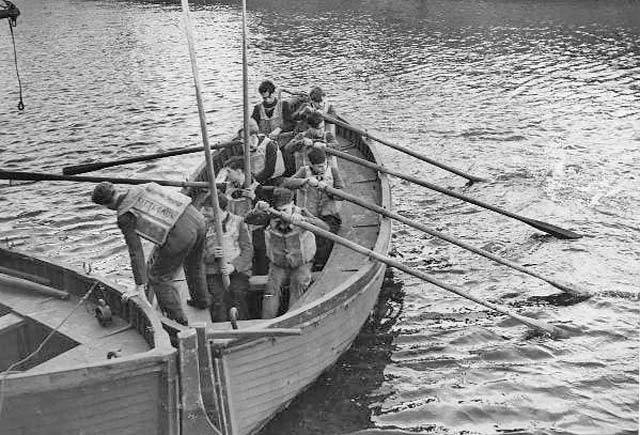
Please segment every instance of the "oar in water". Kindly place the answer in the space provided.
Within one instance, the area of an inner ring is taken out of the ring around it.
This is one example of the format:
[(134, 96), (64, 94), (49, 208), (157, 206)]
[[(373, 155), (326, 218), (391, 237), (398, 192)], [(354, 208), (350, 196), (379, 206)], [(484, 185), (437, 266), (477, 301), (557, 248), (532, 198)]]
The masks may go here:
[[(422, 154), (405, 147), (374, 136), (363, 130), (329, 115), (323, 114), (325, 121), (337, 125), (355, 133), (412, 156), (418, 159), (460, 176), (469, 180), (472, 182), (485, 182), (489, 180), (476, 176), (472, 175), (430, 158)], [(280, 89), (284, 92), (293, 95), (302, 96), (306, 96), (306, 94), (285, 89)]]
[(409, 181), (413, 183), (444, 194), (493, 211), (520, 221), (529, 225), (539, 230), (561, 239), (576, 239), (581, 237), (581, 235), (569, 230), (541, 221), (529, 218), (503, 209), (470, 197), (425, 181), (416, 177), (404, 174), (398, 171), (391, 170), (367, 160), (362, 159), (334, 149), (326, 147), (325, 152), (375, 170)]
[(59, 181), (82, 182), (99, 183), (103, 181), (107, 181), (116, 184), (129, 184), (133, 185), (151, 183), (155, 183), (166, 186), (183, 187), (189, 187), (208, 188), (210, 183), (204, 182), (172, 181), (170, 180), (122, 178), (93, 176), (69, 176), (54, 174), (18, 171), (10, 171), (0, 170), (0, 179), (17, 180), (48, 181)]
[[(103, 162), (89, 163), (72, 166), (64, 167), (62, 171), (63, 175), (72, 175), (95, 171), (101, 169), (125, 164), (151, 160), (167, 157), (187, 154), (201, 152), (204, 150), (204, 146), (199, 146), (173, 150), (117, 160)], [(221, 149), (230, 147), (242, 143), (239, 141), (230, 141), (211, 146), (211, 149)]]
[(559, 328), (534, 319), (513, 313), (501, 307), (478, 298), (454, 286), (434, 278), (422, 272), (412, 269), (405, 265), (389, 257), (366, 248), (356, 243), (310, 224), (299, 220), (292, 220), (291, 217), (272, 208), (268, 208), (268, 212), (277, 217), (330, 240), (342, 245), (368, 257), (384, 263), (437, 286), (498, 312), (506, 315), (521, 323), (549, 334), (555, 338), (567, 336), (567, 332)]
[(329, 194), (343, 199), (385, 216), (406, 224), (431, 235), (447, 241), (462, 248), (470, 251), (524, 273), (542, 280), (567, 293), (582, 296), (589, 296), (588, 292), (577, 287), (569, 283), (550, 278), (520, 265), (479, 248), (470, 245), (463, 241), (428, 227), (418, 222), (409, 219), (397, 213), (392, 212), (376, 204), (372, 204), (365, 201), (340, 189), (336, 189), (332, 187), (328, 186), (324, 182), (320, 182), (317, 188)]

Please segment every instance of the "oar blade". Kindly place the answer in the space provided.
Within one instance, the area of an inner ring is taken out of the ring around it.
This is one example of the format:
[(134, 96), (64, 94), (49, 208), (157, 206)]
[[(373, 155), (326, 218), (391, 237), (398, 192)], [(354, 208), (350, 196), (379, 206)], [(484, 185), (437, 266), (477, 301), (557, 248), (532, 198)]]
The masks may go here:
[(583, 236), (570, 230), (564, 229), (555, 225), (554, 225), (534, 219), (527, 218), (523, 218), (522, 221), (537, 229), (546, 233), (552, 235), (557, 238), (564, 239), (577, 239)]

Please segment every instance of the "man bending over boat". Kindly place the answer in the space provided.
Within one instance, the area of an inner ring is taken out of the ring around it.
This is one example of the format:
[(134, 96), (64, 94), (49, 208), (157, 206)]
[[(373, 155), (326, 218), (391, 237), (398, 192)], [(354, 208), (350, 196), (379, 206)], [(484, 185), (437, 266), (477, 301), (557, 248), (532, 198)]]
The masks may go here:
[(259, 127), (260, 133), (268, 135), (270, 139), (275, 140), (284, 131), (292, 130), (293, 126), (289, 120), (291, 116), (288, 102), (278, 98), (276, 94), (276, 88), (273, 82), (266, 80), (260, 84), (258, 90), (263, 100), (260, 104), (255, 105), (251, 116), (257, 123)]
[[(337, 167), (329, 166), (326, 155), (322, 148), (313, 148), (308, 152), (309, 165), (303, 166), (290, 178), (284, 179), (282, 186), (292, 189), (296, 189), (296, 205), (306, 209), (326, 223), (332, 233), (337, 234), (342, 223), (339, 211), (341, 198), (337, 198), (319, 188), (319, 186), (326, 186), (340, 189), (344, 189), (344, 182)], [(317, 251), (314, 260), (314, 268), (321, 269), (327, 261), (333, 246), (333, 241), (325, 238), (316, 236)]]
[[(188, 321), (182, 307), (180, 295), (175, 281), (180, 269), (184, 268), (187, 284), (193, 305), (203, 309), (211, 305), (211, 297), (207, 289), (203, 258), (206, 230), (204, 217), (191, 203), (191, 198), (180, 193), (154, 183), (131, 187), (126, 191), (119, 191), (110, 182), (102, 182), (95, 187), (92, 196), (92, 201), (117, 212), (117, 223), (123, 234), (128, 248), (137, 292), (141, 297), (146, 298), (145, 288), (148, 282), (148, 293), (157, 295), (159, 307), (170, 319), (187, 326)], [(154, 243), (157, 247), (146, 265), (140, 236)]]
[[(207, 220), (205, 260), (206, 276), (208, 287), (214, 303), (210, 306), (212, 322), (225, 321), (229, 320), (228, 314), (231, 307), (236, 307), (238, 311), (238, 319), (249, 319), (247, 304), (247, 292), (249, 288), (249, 277), (251, 273), (253, 249), (249, 230), (243, 218), (229, 212), (227, 208), (228, 202), (226, 195), (219, 192), (218, 198), (223, 235), (222, 236), (222, 246), (217, 245), (217, 235), (215, 230), (213, 210), (209, 207), (203, 207), (203, 213)], [(230, 280), (229, 288), (225, 291), (222, 281), (221, 267), (225, 270)], [(218, 259), (225, 257), (226, 265), (220, 266)]]
[[(331, 132), (325, 131), (325, 124), (323, 116), (318, 112), (312, 112), (307, 118), (309, 127), (305, 132), (297, 134), (290, 142), (285, 145), (284, 150), (285, 154), (290, 156), (295, 162), (295, 170), (286, 175), (290, 176), (300, 167), (309, 165), (308, 154), (311, 147), (321, 148), (328, 147), (338, 149), (339, 145), (335, 137)], [(330, 166), (337, 166), (336, 158), (332, 156), (329, 160)]]
[[(269, 268), (267, 284), (262, 303), (262, 318), (275, 318), (280, 312), (280, 299), (284, 286), (289, 285), (288, 309), (304, 294), (311, 282), (311, 271), (313, 260), (316, 250), (315, 237), (313, 233), (281, 219), (271, 217), (268, 213), (269, 204), (263, 201), (259, 201), (254, 209), (245, 219), (247, 223), (261, 225), (268, 225), (265, 232), (266, 249), (269, 262)], [(306, 210), (294, 205), (294, 196), (291, 190), (279, 187), (274, 190), (274, 208), (290, 216), (295, 221), (304, 221), (317, 226), (328, 231), (329, 226)]]

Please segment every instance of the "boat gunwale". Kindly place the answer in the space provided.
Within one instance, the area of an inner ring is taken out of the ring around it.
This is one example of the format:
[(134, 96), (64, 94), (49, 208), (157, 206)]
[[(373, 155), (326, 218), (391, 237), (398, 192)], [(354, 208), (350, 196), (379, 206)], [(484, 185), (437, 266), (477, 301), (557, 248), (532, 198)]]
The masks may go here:
[[(326, 294), (310, 301), (282, 315), (272, 319), (265, 319), (259, 324), (261, 329), (276, 327), (303, 327), (315, 323), (314, 319), (321, 318), (341, 305), (353, 295), (357, 294), (359, 289), (364, 286), (358, 284), (374, 278), (380, 269), (386, 268), (386, 264), (364, 257), (363, 266), (353, 273), (348, 279)], [(363, 153), (364, 157), (375, 162), (380, 162), (380, 156), (376, 148), (370, 141), (359, 134), (336, 125), (336, 133), (348, 140)], [(261, 343), (272, 338), (266, 337), (248, 337), (242, 338), (211, 339), (218, 350), (227, 353), (234, 349)], [(391, 236), (391, 220), (382, 216), (378, 216), (378, 233), (372, 251), (387, 254)], [(380, 187), (380, 199), (382, 207), (391, 208), (391, 196), (389, 180), (386, 174), (378, 172), (376, 177)], [(172, 335), (188, 328), (163, 317), (162, 322)], [(221, 164), (222, 159), (228, 158), (230, 150), (224, 149), (213, 151), (212, 156), (214, 163)], [(206, 177), (204, 162), (189, 177), (189, 181), (202, 180)], [(187, 188), (182, 191), (193, 198), (199, 197), (203, 189), (195, 188)], [(348, 123), (343, 117), (337, 116), (339, 120)]]
[[(169, 336), (163, 327), (162, 323), (151, 306), (136, 295), (123, 300), (126, 291), (119, 285), (104, 277), (90, 276), (80, 269), (70, 265), (64, 265), (39, 258), (19, 250), (0, 248), (0, 259), (12, 261), (8, 266), (18, 272), (33, 272), (25, 270), (28, 265), (37, 265), (41, 268), (45, 268), (52, 275), (56, 273), (61, 274), (62, 283), (53, 281), (46, 285), (52, 288), (66, 292), (75, 297), (82, 297), (88, 288), (99, 287), (103, 295), (107, 292), (110, 301), (119, 301), (119, 304), (111, 304), (112, 314), (122, 319), (136, 331), (140, 334), (150, 348), (145, 351), (113, 359), (88, 363), (70, 363), (68, 367), (33, 372), (29, 370), (18, 372), (12, 372), (2, 375), (3, 382), (50, 375), (55, 374), (58, 378), (60, 374), (75, 371), (85, 371), (102, 367), (112, 370), (123, 364), (130, 364), (138, 360), (165, 360), (173, 357), (177, 350), (171, 345)], [(90, 299), (95, 304), (96, 298), (94, 293)], [(30, 318), (30, 316), (19, 313), (23, 317)], [(81, 290), (77, 287), (86, 287)], [(71, 288), (65, 288), (68, 284)], [(70, 308), (74, 305), (72, 301)]]

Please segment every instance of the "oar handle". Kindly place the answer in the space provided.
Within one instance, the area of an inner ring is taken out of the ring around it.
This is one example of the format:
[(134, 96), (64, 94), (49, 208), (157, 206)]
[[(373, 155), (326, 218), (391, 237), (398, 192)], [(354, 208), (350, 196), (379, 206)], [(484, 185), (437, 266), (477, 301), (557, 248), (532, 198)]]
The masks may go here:
[(506, 315), (522, 323), (547, 333), (554, 337), (564, 336), (565, 332), (557, 327), (523, 316), (516, 314), (496, 305), (482, 300), (472, 295), (449, 284), (432, 277), (422, 272), (412, 269), (405, 265), (385, 255), (373, 251), (345, 238), (339, 236), (298, 219), (292, 220), (290, 216), (280, 212), (270, 207), (268, 210), (270, 214), (300, 227), (320, 236), (331, 240), (368, 257), (384, 263), (460, 296), (473, 301), (481, 305)]
[[(62, 173), (65, 175), (74, 175), (125, 164), (151, 160), (167, 157), (194, 153), (203, 151), (205, 147), (199, 146), (173, 150), (128, 158), (118, 160), (103, 162), (88, 163), (72, 166), (67, 166), (62, 169)], [(211, 147), (213, 149), (220, 149), (229, 147), (242, 143), (239, 141), (230, 141), (218, 144)]]
[(384, 173), (403, 179), (424, 187), (481, 207), (512, 218), (527, 224), (537, 229), (562, 239), (574, 239), (582, 237), (579, 234), (541, 221), (525, 217), (462, 194), (439, 186), (428, 182), (413, 176), (407, 175), (397, 171), (389, 169), (374, 163), (328, 147), (326, 147), (324, 152), (375, 170)]
[(473, 182), (485, 182), (489, 180), (469, 174), (468, 174), (458, 169), (437, 161), (417, 152), (405, 147), (374, 136), (362, 129), (353, 126), (336, 118), (327, 115), (323, 115), (325, 121), (339, 126), (360, 135), (368, 138), (421, 160), (435, 166), (465, 178)]

